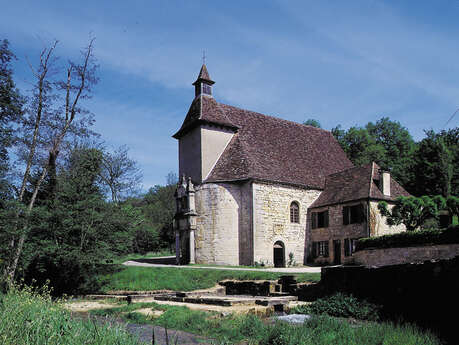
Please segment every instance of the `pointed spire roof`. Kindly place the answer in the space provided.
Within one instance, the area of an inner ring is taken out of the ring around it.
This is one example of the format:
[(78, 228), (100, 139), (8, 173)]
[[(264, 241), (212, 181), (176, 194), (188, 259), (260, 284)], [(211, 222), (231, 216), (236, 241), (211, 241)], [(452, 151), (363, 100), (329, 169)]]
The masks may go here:
[(199, 82), (204, 81), (211, 85), (215, 83), (213, 80), (211, 80), (210, 76), (207, 70), (207, 68), (205, 64), (203, 64), (200, 71), (197, 80), (192, 84), (195, 85)]

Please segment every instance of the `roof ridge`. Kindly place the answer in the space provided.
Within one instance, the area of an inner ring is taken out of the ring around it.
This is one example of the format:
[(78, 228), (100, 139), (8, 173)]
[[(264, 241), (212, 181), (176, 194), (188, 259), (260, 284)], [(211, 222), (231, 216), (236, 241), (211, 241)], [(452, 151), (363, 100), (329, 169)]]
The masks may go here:
[(331, 131), (325, 129), (303, 124), (301, 123), (290, 120), (284, 119), (276, 116), (264, 114), (259, 112), (253, 111), (230, 105), (216, 101), (218, 104), (224, 106), (233, 108), (254, 114), (255, 115), (269, 118), (277, 120), (284, 122), (290, 123), (295, 125), (302, 126), (315, 129), (317, 130), (326, 132), (331, 134)]

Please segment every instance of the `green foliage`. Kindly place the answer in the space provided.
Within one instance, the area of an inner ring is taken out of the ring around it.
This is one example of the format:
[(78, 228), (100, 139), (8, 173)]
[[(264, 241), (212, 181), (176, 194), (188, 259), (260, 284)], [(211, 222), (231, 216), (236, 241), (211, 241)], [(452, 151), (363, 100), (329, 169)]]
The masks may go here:
[(380, 165), (384, 169), (390, 170), (394, 178), (403, 185), (407, 185), (412, 179), (410, 167), (411, 157), (415, 145), (414, 141), (406, 128), (396, 121), (391, 121), (388, 117), (383, 117), (375, 123), (370, 122), (364, 127), (352, 127), (345, 131), (339, 125), (332, 129), (332, 133), (338, 141), (350, 160), (357, 166), (365, 165), (374, 161)]
[[(127, 321), (134, 320), (138, 323), (147, 323), (190, 332), (214, 339), (217, 344), (237, 344), (241, 343), (254, 344), (309, 344), (313, 345), (322, 344), (338, 344), (377, 345), (381, 344), (440, 345), (439, 339), (427, 332), (423, 332), (411, 325), (395, 325), (388, 323), (363, 322), (356, 325), (324, 315), (314, 317), (302, 325), (293, 325), (282, 322), (277, 322), (273, 325), (264, 322), (255, 315), (236, 315), (218, 316), (218, 314), (191, 310), (185, 307), (162, 305), (151, 303), (138, 303), (117, 308), (115, 312), (109, 309), (92, 311), (92, 314), (101, 315), (120, 316)], [(135, 309), (150, 307), (154, 310), (161, 310), (165, 312), (160, 316), (150, 319), (135, 312)]]
[(306, 125), (318, 128), (322, 128), (322, 127), (319, 121), (314, 119), (309, 119), (305, 121), (304, 120), (303, 125)]
[(13, 125), (18, 123), (19, 119), (23, 112), (24, 99), (20, 94), (13, 80), (13, 72), (10, 65), (15, 56), (9, 48), (9, 41), (4, 39), (0, 41), (0, 208), (1, 206), (1, 201), (13, 198), (11, 188), (6, 176), (9, 169), (9, 157), (7, 149), (13, 145), (14, 133)]
[(52, 301), (48, 291), (35, 291), (29, 288), (20, 289), (12, 288), (7, 295), (1, 296), (0, 309), (0, 343), (7, 345), (29, 345), (36, 344), (59, 345), (77, 345), (86, 344), (109, 345), (121, 344), (130, 345), (141, 345), (140, 341), (130, 335), (120, 326), (108, 323), (104, 325), (88, 320), (73, 318), (69, 312), (63, 308), (64, 300)]
[[(397, 198), (393, 207), (389, 209), (387, 202), (383, 201), (379, 202), (378, 207), (379, 210), (383, 216), (387, 217), (386, 221), (389, 226), (404, 224), (409, 231), (415, 230), (419, 228), (430, 218), (438, 218), (440, 210), (446, 207), (446, 200), (440, 196), (432, 197), (427, 196), (417, 197), (404, 197), (402, 196)], [(453, 206), (454, 201), (450, 202)]]
[(421, 245), (446, 244), (459, 243), (459, 225), (451, 226), (447, 229), (435, 230), (421, 230), (410, 232), (404, 232), (396, 234), (361, 239), (356, 242), (356, 250), (363, 250), (369, 248), (391, 248), (415, 246)]
[[(134, 267), (122, 267), (119, 271), (104, 278), (107, 281), (103, 291), (118, 290), (137, 290), (135, 291), (169, 289), (177, 291), (189, 291), (197, 289), (209, 288), (215, 285), (219, 281), (226, 279), (238, 279), (242, 280), (251, 279), (265, 279), (274, 280), (279, 279), (282, 273), (278, 273), (258, 271), (242, 271), (185, 268), (163, 267)], [(296, 274), (298, 281), (320, 281), (320, 273), (305, 273), (303, 274)]]
[(170, 173), (168, 176), (168, 183), (165, 187), (157, 185), (149, 189), (142, 199), (131, 200), (141, 211), (145, 219), (142, 227), (136, 235), (136, 239), (140, 240), (136, 243), (135, 252), (141, 252), (155, 251), (160, 248), (169, 247), (172, 251), (172, 246), (175, 241), (175, 235), (173, 229), (173, 219), (175, 212), (175, 199), (174, 195), (176, 187), (172, 182), (176, 180)]
[(64, 169), (58, 177), (57, 189), (52, 200), (47, 194), (46, 199), (40, 201), (41, 206), (34, 209), (34, 215), (30, 220), (29, 240), (25, 249), (23, 258), (24, 276), (30, 284), (34, 279), (38, 285), (49, 279), (56, 294), (67, 293), (83, 293), (97, 290), (100, 284), (96, 274), (109, 270), (112, 266), (105, 265), (105, 260), (111, 257), (129, 253), (132, 249), (131, 243), (135, 227), (141, 220), (140, 212), (129, 205), (119, 205), (106, 202), (96, 182), (98, 176), (102, 154), (97, 149), (76, 149), (72, 153)]
[(330, 316), (350, 318), (349, 317), (361, 320), (365, 320), (376, 321), (380, 319), (380, 313), (381, 307), (364, 300), (360, 300), (353, 296), (340, 293), (337, 294), (316, 300), (312, 304), (308, 305), (299, 306), (293, 309), (290, 313), (311, 314), (326, 314)]
[(436, 133), (431, 130), (426, 132), (426, 137), (418, 144), (413, 156), (413, 161), (412, 168), (415, 173), (413, 191), (414, 194), (419, 195), (423, 194), (432, 195), (439, 194), (445, 197), (459, 194), (459, 129), (457, 127), (448, 131), (443, 131)]
[(339, 320), (326, 316), (322, 316), (314, 318), (300, 326), (279, 322), (272, 327), (268, 328), (266, 336), (260, 343), (260, 345), (319, 345), (342, 344), (365, 345), (395, 344), (414, 345), (441, 345), (440, 341), (433, 335), (427, 332), (423, 332), (415, 326), (409, 325), (396, 325), (389, 323), (368, 323), (357, 325), (352, 325), (344, 321)]

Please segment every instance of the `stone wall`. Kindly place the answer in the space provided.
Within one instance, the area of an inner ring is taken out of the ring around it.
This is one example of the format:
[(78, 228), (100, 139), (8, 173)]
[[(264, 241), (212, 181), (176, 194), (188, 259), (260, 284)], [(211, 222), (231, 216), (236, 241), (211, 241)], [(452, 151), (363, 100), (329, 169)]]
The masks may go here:
[(353, 256), (355, 263), (361, 265), (368, 267), (372, 267), (393, 265), (409, 263), (417, 263), (432, 260), (449, 259), (459, 255), (459, 244), (445, 244), (443, 245), (420, 246), (416, 247), (390, 248), (376, 249), (367, 249), (356, 252)]
[[(352, 202), (350, 203), (335, 205), (313, 209), (308, 214), (308, 219), (311, 219), (312, 212), (321, 212), (328, 209), (329, 213), (329, 226), (326, 228), (322, 228), (310, 229), (311, 221), (309, 221), (309, 230), (311, 233), (311, 237), (307, 249), (310, 256), (312, 248), (311, 246), (312, 242), (328, 241), (329, 245), (329, 257), (318, 257), (313, 259), (316, 264), (331, 264), (335, 262), (334, 241), (339, 241), (340, 245), (340, 253), (341, 263), (349, 263), (353, 261), (352, 256), (345, 256), (344, 243), (345, 245), (345, 239), (358, 239), (364, 237), (368, 237), (367, 222), (343, 225), (343, 206), (350, 206), (359, 204), (359, 202)], [(367, 208), (367, 203), (363, 201), (361, 203)]]
[[(263, 263), (270, 265), (274, 265), (273, 250), (273, 246), (276, 241), (282, 241), (285, 248), (285, 261), (288, 262), (289, 257), (289, 253), (293, 253), (293, 258), (297, 264), (304, 264), (305, 239), (307, 220), (307, 211), (310, 206), (319, 195), (321, 191), (315, 190), (309, 190), (292, 187), (263, 183), (253, 183), (254, 217), (253, 225), (254, 251), (254, 262)], [(298, 202), (300, 208), (299, 213), (299, 223), (290, 223), (290, 206), (293, 201)]]
[[(378, 201), (370, 201), (369, 205), (370, 205), (369, 221), (370, 227), (370, 237), (380, 236), (385, 235), (398, 233), (406, 231), (406, 226), (402, 224), (394, 226), (387, 225), (386, 221), (386, 217), (382, 216), (378, 209)], [(389, 204), (388, 207), (390, 209), (394, 206)]]
[[(240, 221), (249, 217), (241, 213), (247, 212), (249, 208), (246, 204), (248, 198), (241, 195), (246, 192), (247, 187), (243, 185), (224, 183), (208, 183), (196, 187), (196, 197), (197, 227), (195, 233), (196, 262), (201, 263), (233, 265), (239, 265), (239, 233)], [(250, 224), (250, 219), (245, 221)]]

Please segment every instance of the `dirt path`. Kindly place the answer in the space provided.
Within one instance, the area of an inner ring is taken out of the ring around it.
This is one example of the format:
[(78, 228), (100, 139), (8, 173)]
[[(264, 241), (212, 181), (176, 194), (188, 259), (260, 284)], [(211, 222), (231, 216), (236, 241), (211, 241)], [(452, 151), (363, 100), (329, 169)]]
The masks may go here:
[(225, 270), (248, 271), (266, 272), (289, 273), (321, 273), (321, 267), (313, 267), (307, 266), (297, 267), (275, 268), (267, 268), (263, 269), (257, 268), (228, 267), (208, 266), (193, 266), (183, 265), (183, 266), (164, 264), (154, 264), (150, 263), (138, 262), (134, 260), (130, 260), (123, 263), (123, 265), (128, 266), (154, 267), (169, 267), (185, 269), (208, 269)]

